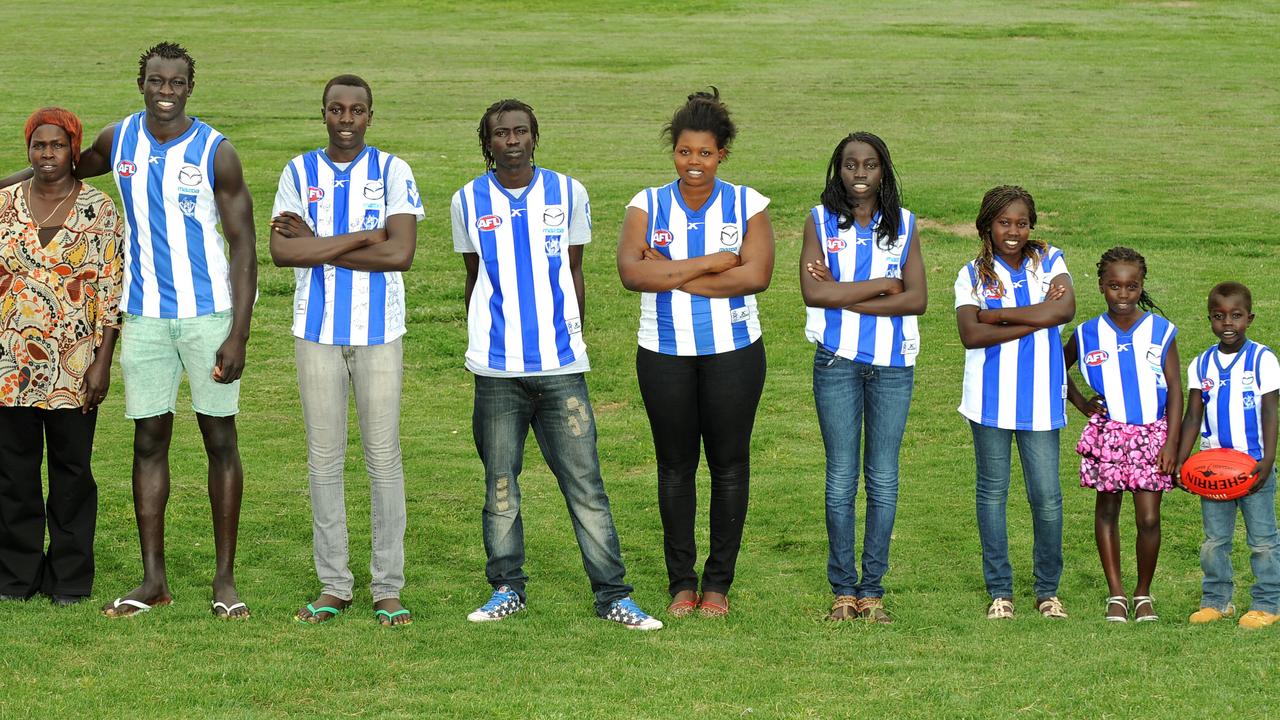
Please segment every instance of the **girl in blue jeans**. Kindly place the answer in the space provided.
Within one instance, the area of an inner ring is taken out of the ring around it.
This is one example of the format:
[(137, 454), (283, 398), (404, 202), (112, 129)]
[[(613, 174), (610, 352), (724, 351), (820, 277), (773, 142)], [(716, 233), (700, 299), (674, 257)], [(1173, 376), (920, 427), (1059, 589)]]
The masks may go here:
[(1030, 236), (1036, 221), (1035, 202), (1027, 191), (1017, 186), (998, 186), (985, 194), (975, 223), (981, 240), (978, 257), (960, 270), (954, 287), (957, 327), (966, 355), (962, 402), (958, 409), (970, 422), (975, 447), (977, 523), (982, 547), (984, 579), (992, 601), (986, 614), (989, 619), (1013, 618), (1013, 586), (1005, 516), (1011, 472), (1011, 443), (1016, 438), (1033, 520), (1033, 565), (1037, 611), (1047, 618), (1066, 618), (1066, 613), (1056, 594), (1062, 570), (1062, 496), (1059, 478), (1059, 429), (1065, 425), (1066, 378), (1060, 327), (1073, 318), (1075, 309), (1073, 289), (1062, 251)]
[[(829, 544), (828, 576), (835, 598), (828, 620), (863, 618), (884, 624), (891, 621), (883, 606), (882, 578), (888, 569), (889, 544), (895, 516), (898, 485), (898, 457), (910, 403), (919, 338), (916, 319), (926, 309), (926, 281), (914, 214), (902, 207), (889, 151), (879, 136), (858, 131), (843, 138), (832, 153), (820, 202), (806, 219), (800, 264), (801, 288), (807, 308), (806, 336), (816, 345), (813, 386), (826, 457), (826, 522)], [(860, 582), (854, 549), (861, 436), (865, 422), (866, 437), (865, 468), (867, 495)]]

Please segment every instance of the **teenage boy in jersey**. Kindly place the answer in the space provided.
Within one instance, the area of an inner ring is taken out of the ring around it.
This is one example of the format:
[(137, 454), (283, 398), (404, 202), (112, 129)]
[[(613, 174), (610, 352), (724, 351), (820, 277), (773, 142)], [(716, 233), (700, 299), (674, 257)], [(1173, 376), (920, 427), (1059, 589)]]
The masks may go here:
[(518, 478), (530, 425), (565, 498), (600, 617), (639, 630), (659, 630), (663, 623), (647, 615), (631, 600), (617, 536), (599, 468), (594, 418), (584, 377), (589, 365), (582, 336), (582, 319), (585, 296), (582, 268), (583, 245), (590, 241), (589, 203), (584, 187), (573, 178), (533, 165), (539, 127), (531, 107), (517, 100), (502, 100), (487, 108), (477, 130), (488, 171), (463, 187), (452, 198), (451, 214), (455, 251), (464, 254), (469, 340), (465, 365), (475, 376), (473, 436), (485, 470), (486, 496), (482, 514), (487, 578), (494, 591), (488, 601), (467, 617), (474, 622), (498, 621), (525, 608), (524, 542)]
[(1277, 398), (1280, 393), (1280, 363), (1271, 349), (1248, 339), (1245, 333), (1254, 319), (1250, 289), (1236, 281), (1217, 284), (1207, 296), (1211, 330), (1220, 341), (1199, 355), (1188, 368), (1188, 399), (1181, 432), (1179, 463), (1185, 462), (1192, 450), (1192, 438), (1201, 437), (1200, 449), (1227, 447), (1247, 454), (1257, 461), (1251, 474), (1260, 478), (1248, 495), (1232, 501), (1200, 500), (1205, 538), (1200, 554), (1203, 573), (1201, 608), (1188, 618), (1193, 625), (1209, 623), (1234, 615), (1231, 554), (1237, 511), (1243, 516), (1255, 584), (1251, 587), (1252, 608), (1237, 621), (1242, 628), (1259, 629), (1280, 621), (1280, 535), (1277, 531), (1276, 504)]
[(414, 176), (404, 160), (365, 144), (366, 129), (372, 124), (373, 98), (368, 82), (354, 75), (339, 75), (328, 82), (322, 96), (322, 118), (328, 134), (328, 146), (296, 156), (282, 171), (273, 211), (270, 251), (276, 266), (295, 268), (296, 284), (292, 332), (307, 438), (309, 482), (313, 513), (314, 562), (323, 593), (296, 613), (297, 620), (314, 623), (329, 621), (351, 604), (355, 580), (349, 568), (343, 478), (347, 437), (348, 389), (354, 390), (371, 493), (372, 549), (370, 568), (375, 618), (385, 626), (409, 624), (411, 613), (401, 605), (406, 514), (402, 460), (399, 433), (405, 303), (401, 271), (409, 269), (416, 248), (416, 223), (425, 216)]
[[(208, 459), (208, 490), (212, 507), (216, 561), (212, 607), (218, 617), (248, 618), (249, 610), (238, 596), (233, 573), (243, 482), (235, 419), (256, 287), (256, 254), (252, 202), (235, 149), (219, 132), (184, 111), (194, 87), (194, 61), (181, 45), (160, 42), (139, 57), (138, 85), (145, 109), (103, 129), (73, 171), (81, 179), (113, 172), (121, 197), (121, 213), (126, 219), (122, 308), (121, 361), (125, 386), (126, 416), (135, 421), (132, 485), (144, 572), (142, 585), (101, 608), (108, 617), (128, 616), (171, 602), (164, 557), (164, 514), (170, 487), (168, 458), (178, 387), (184, 369), (187, 373), (194, 407)], [(230, 248), (230, 262), (226, 259), (219, 223)], [(0, 181), (0, 186), (21, 178), (22, 174)]]

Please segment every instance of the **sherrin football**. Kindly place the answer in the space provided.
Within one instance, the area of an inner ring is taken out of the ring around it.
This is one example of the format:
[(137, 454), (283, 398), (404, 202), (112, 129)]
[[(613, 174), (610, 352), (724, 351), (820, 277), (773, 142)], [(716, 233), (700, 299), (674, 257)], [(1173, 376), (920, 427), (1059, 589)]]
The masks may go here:
[(1259, 479), (1250, 474), (1258, 462), (1246, 453), (1226, 448), (1216, 448), (1198, 452), (1190, 456), (1181, 468), (1181, 480), (1185, 487), (1192, 493), (1211, 500), (1233, 500), (1245, 496)]

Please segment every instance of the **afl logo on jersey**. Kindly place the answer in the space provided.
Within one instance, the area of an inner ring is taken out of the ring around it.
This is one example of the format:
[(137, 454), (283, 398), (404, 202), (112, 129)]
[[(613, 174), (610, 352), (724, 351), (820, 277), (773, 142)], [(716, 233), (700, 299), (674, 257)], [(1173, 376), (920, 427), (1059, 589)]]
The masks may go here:
[(502, 220), (499, 216), (490, 214), (479, 218), (476, 222), (476, 227), (482, 231), (491, 231), (495, 230), (502, 225)]
[(722, 227), (720, 241), (724, 246), (732, 246), (738, 244), (739, 240), (739, 229), (735, 226)]
[(843, 239), (837, 236), (826, 238), (826, 244), (828, 252), (835, 253), (842, 251), (847, 247), (847, 242)]
[(316, 203), (324, 199), (325, 193), (322, 188), (314, 186), (308, 186), (308, 203)]
[(378, 200), (383, 198), (384, 194), (384, 187), (382, 181), (378, 180), (374, 180), (366, 183), (363, 189), (363, 196), (369, 200)]
[(559, 226), (565, 221), (565, 214), (563, 210), (557, 207), (552, 207), (545, 210), (543, 216), (543, 221), (546, 226)]
[(652, 236), (652, 245), (658, 247), (665, 247), (670, 245), (673, 240), (673, 236), (671, 232), (667, 230), (661, 229), (655, 231)]
[(1003, 288), (996, 286), (988, 286), (983, 291), (982, 296), (988, 299), (1000, 299), (1004, 297), (1004, 293)]
[(137, 171), (137, 167), (132, 161), (126, 160), (121, 160), (116, 167), (116, 172), (122, 177), (128, 178), (134, 175)]
[(183, 166), (179, 171), (177, 176), (180, 183), (189, 186), (195, 186), (200, 184), (203, 179), (203, 175), (196, 166), (188, 164)]
[(1203, 392), (1207, 392), (1211, 391), (1214, 387), (1214, 383), (1212, 379), (1206, 378), (1202, 380), (1201, 386)]
[(1104, 350), (1095, 350), (1085, 355), (1085, 364), (1091, 367), (1095, 367), (1100, 365), (1108, 360), (1109, 354)]

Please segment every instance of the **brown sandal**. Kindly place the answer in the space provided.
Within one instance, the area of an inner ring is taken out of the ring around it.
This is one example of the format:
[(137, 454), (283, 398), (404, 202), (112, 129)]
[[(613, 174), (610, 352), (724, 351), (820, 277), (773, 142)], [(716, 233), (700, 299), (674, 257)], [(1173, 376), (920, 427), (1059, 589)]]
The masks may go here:
[(828, 621), (836, 621), (853, 620), (857, 619), (861, 616), (860, 603), (859, 599), (851, 595), (837, 595), (829, 613), (826, 618)]

